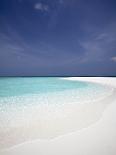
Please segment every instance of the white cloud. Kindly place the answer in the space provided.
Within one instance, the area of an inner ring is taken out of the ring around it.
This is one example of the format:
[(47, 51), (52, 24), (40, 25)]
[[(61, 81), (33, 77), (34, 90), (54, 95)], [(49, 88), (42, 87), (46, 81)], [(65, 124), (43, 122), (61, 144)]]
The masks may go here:
[(34, 8), (38, 10), (43, 10), (43, 6), (42, 3), (38, 3), (36, 4), (35, 4)]
[[(102, 61), (106, 60), (110, 58), (110, 60), (116, 62), (116, 56), (115, 56), (111, 58), (112, 54), (115, 49), (116, 41), (116, 32), (115, 30), (116, 24), (115, 22), (110, 25), (109, 25), (103, 30), (94, 31), (91, 35), (91, 32), (90, 35), (86, 38), (79, 41), (79, 43), (82, 49), (84, 54), (82, 58), (82, 62), (94, 61), (95, 62)], [(87, 31), (87, 27), (85, 30), (86, 32), (89, 32), (89, 30)]]
[(115, 62), (116, 62), (116, 56), (115, 56), (110, 59)]
[(49, 6), (41, 3), (37, 3), (34, 5), (34, 9), (42, 11), (48, 11), (49, 10)]

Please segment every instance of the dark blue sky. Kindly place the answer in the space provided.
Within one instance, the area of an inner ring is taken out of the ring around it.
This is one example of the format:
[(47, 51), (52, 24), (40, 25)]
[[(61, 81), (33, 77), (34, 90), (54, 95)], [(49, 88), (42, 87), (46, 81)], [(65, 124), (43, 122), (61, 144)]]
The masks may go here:
[(0, 76), (43, 76), (54, 75), (83, 76), (116, 76), (116, 0), (0, 0)]

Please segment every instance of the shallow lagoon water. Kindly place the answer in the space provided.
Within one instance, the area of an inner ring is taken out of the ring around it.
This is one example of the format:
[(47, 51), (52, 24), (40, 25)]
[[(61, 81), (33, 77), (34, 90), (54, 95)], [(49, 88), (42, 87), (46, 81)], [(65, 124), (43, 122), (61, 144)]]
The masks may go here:
[(0, 148), (6, 148), (27, 141), (35, 139), (39, 139), (43, 138), (45, 139), (57, 137), (57, 136), (81, 129), (97, 121), (100, 117), (103, 111), (107, 104), (102, 103), (103, 99), (104, 100), (108, 101), (109, 97), (112, 93), (112, 89), (106, 86), (93, 83), (76, 81), (71, 81), (61, 78), (34, 78), (1, 78), (0, 81), (0, 139), (2, 139), (0, 143)]
[[(71, 81), (60, 78), (0, 78), (0, 105), (4, 107), (4, 106), (11, 105), (13, 104), (14, 106), (19, 104), (19, 106), (23, 106), (23, 105), (27, 104), (27, 107), (30, 103), (30, 101), (34, 101), (30, 104), (67, 104), (67, 102), (78, 102), (83, 100), (88, 101), (88, 99), (93, 99), (97, 97), (99, 100), (99, 97), (109, 92), (107, 87), (104, 87), (100, 85), (96, 84), (89, 83), (85, 82), (77, 81)], [(38, 99), (38, 102), (35, 102), (35, 99), (37, 101)], [(86, 99), (85, 97), (86, 95)]]
[(4, 97), (17, 96), (28, 94), (39, 94), (48, 93), (57, 92), (69, 89), (77, 89), (82, 88), (87, 86), (87, 84), (82, 82), (77, 82), (64, 80), (59, 78), (38, 78), (34, 77), (36, 78), (1, 78), (0, 81), (0, 97)]

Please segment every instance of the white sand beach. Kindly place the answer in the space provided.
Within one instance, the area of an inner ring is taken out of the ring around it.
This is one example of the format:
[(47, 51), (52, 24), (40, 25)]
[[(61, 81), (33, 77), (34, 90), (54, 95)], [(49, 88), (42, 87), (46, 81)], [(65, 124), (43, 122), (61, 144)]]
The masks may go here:
[[(51, 111), (47, 121), (45, 121), (45, 124), (40, 124), (46, 129), (41, 128), (38, 132), (38, 125), (34, 124), (34, 121), (32, 127), (24, 132), (23, 130), (23, 134), (25, 135), (25, 141), (23, 142), (19, 140), (20, 144), (15, 142), (17, 137), (16, 133), (11, 135), (12, 140), (8, 142), (6, 138), (6, 140), (3, 144), (4, 149), (1, 148), (0, 155), (27, 155), (25, 154), (32, 155), (116, 155), (116, 98), (116, 78), (102, 77), (70, 77), (66, 80), (75, 80), (92, 82), (102, 84), (108, 87), (113, 90), (107, 97), (100, 99), (100, 101), (85, 104), (79, 105), (78, 107), (72, 104), (63, 107), (63, 109), (58, 111), (58, 114), (55, 118), (53, 115), (55, 111)], [(3, 139), (8, 135), (3, 135)], [(14, 143), (16, 145), (10, 145), (10, 143)], [(32, 140), (26, 139), (27, 136)], [(22, 131), (16, 131), (20, 134)], [(51, 107), (49, 107), (48, 110), (49, 112)], [(5, 148), (5, 142), (7, 143), (6, 146)], [(37, 110), (36, 112), (38, 112), (38, 108)], [(55, 107), (58, 108), (60, 107)], [(39, 137), (38, 135), (39, 132)]]

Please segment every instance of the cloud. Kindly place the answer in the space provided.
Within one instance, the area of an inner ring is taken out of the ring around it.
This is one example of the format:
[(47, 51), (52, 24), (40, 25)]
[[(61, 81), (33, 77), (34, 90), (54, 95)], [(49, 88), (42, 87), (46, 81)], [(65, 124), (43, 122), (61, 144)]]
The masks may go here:
[(43, 11), (47, 11), (45, 12), (49, 11), (49, 6), (41, 3), (37, 3), (34, 5), (34, 9), (39, 10), (43, 12)]
[(116, 56), (115, 56), (110, 59), (114, 62), (116, 62)]
[(12, 50), (15, 51), (24, 51), (24, 48), (14, 45), (10, 45), (10, 43), (8, 46), (6, 45), (7, 48)]
[(84, 54), (81, 61), (84, 63), (93, 61), (96, 62), (100, 61), (104, 61), (112, 57), (111, 61), (115, 61), (116, 63), (116, 57), (113, 57), (111, 56), (115, 54), (112, 52), (116, 50), (116, 33), (115, 29), (116, 23), (111, 24), (113, 25), (107, 26), (104, 30), (98, 31), (96, 31), (91, 34), (83, 39), (80, 40), (79, 43), (81, 47)]

